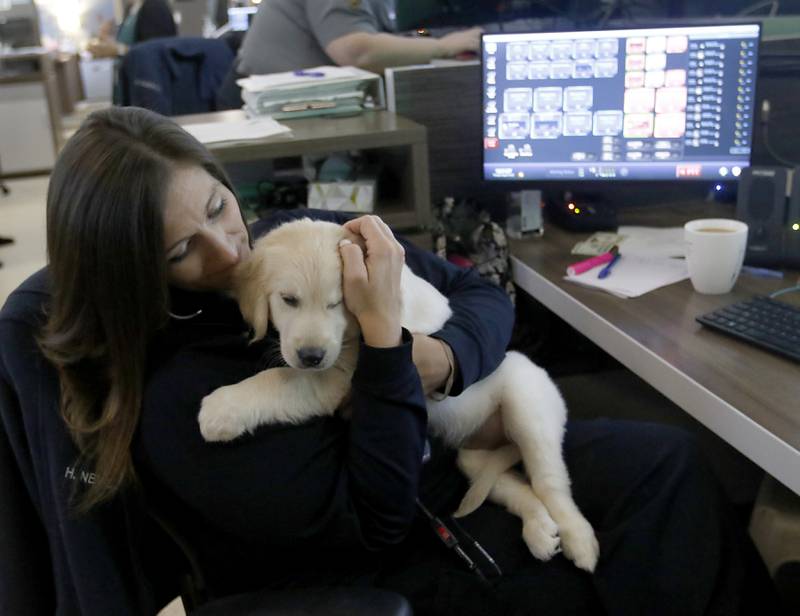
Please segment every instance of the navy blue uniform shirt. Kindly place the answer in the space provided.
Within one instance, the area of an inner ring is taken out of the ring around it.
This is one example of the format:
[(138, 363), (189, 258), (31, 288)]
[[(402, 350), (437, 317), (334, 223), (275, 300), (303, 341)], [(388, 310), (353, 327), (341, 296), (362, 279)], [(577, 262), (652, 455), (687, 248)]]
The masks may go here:
[[(227, 592), (263, 585), (304, 585), (352, 580), (375, 570), (386, 551), (404, 541), (415, 515), (415, 498), (419, 490), (426, 425), (425, 401), (412, 356), (411, 339), (407, 332), (400, 347), (379, 350), (362, 345), (352, 384), (352, 416), (348, 422), (338, 417), (316, 418), (300, 425), (267, 425), (230, 443), (204, 443), (196, 419), (202, 398), (220, 386), (236, 383), (269, 366), (263, 358), (276, 355), (277, 341), (270, 337), (252, 346), (247, 339), (247, 328), (233, 299), (219, 295), (172, 291), (173, 313), (187, 314), (204, 311), (194, 319), (171, 322), (152, 344), (150, 375), (135, 453), (137, 466), (150, 489), (170, 508), (169, 518), (179, 521), (201, 554), (212, 582)], [(458, 368), (451, 393), (455, 396), (465, 387), (489, 373), (501, 362), (513, 323), (512, 306), (502, 290), (406, 242), (407, 265), (449, 297), (455, 315), (436, 335), (451, 345)], [(301, 210), (282, 213), (254, 226), (256, 237), (284, 221), (304, 215), (341, 222), (339, 214)]]

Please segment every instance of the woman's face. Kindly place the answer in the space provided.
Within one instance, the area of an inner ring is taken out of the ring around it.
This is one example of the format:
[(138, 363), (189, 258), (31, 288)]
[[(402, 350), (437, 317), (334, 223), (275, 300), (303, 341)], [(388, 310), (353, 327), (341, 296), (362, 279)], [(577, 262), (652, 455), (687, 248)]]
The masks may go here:
[(250, 252), (247, 230), (234, 195), (200, 166), (177, 166), (172, 173), (166, 192), (164, 215), (164, 234), (169, 283), (188, 290), (206, 290), (222, 291), (230, 289), (234, 266)]

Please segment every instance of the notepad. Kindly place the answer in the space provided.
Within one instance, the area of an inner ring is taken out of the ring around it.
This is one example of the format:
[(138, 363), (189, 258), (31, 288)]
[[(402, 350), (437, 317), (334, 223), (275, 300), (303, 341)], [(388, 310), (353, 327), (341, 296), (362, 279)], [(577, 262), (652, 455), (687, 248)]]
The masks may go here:
[(290, 128), (268, 117), (260, 117), (230, 122), (219, 122), (201, 123), (184, 125), (183, 128), (204, 144), (227, 142), (243, 142), (267, 138), (292, 132)]
[(619, 297), (626, 298), (637, 297), (658, 288), (684, 280), (688, 278), (688, 268), (684, 259), (657, 257), (623, 255), (614, 266), (609, 276), (603, 279), (598, 279), (598, 273), (601, 268), (595, 268), (579, 275), (565, 276), (564, 279), (580, 285), (605, 291)]

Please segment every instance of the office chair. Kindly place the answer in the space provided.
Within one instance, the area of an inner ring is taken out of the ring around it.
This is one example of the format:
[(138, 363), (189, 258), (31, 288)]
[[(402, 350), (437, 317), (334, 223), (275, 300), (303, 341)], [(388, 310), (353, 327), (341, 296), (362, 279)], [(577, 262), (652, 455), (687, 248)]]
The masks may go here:
[(121, 61), (117, 77), (119, 81), (119, 100), (114, 104), (143, 107), (170, 116), (216, 111), (216, 93), (234, 60), (234, 53), (226, 42), (219, 39), (206, 39), (198, 37), (170, 37), (151, 40), (131, 46)]

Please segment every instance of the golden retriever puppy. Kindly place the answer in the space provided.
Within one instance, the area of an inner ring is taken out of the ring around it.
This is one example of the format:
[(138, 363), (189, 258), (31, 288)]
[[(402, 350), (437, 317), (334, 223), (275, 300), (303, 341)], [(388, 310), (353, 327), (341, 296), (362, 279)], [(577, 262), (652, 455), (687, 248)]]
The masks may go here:
[[(303, 219), (281, 225), (257, 242), (253, 255), (237, 269), (234, 291), (245, 319), (252, 325), (256, 341), (264, 336), (270, 323), (280, 334), (280, 352), (287, 366), (267, 369), (239, 383), (219, 388), (203, 400), (198, 419), (203, 437), (209, 441), (228, 441), (265, 423), (298, 423), (317, 415), (333, 414), (347, 395), (358, 354), (358, 324), (343, 305), (339, 241), (354, 238), (339, 224)], [(492, 413), (499, 412), (510, 444), (495, 450), (459, 450), (459, 465), (472, 484), (455, 515), (468, 515), (487, 497), (505, 507), (523, 520), (523, 537), (534, 556), (545, 561), (560, 549), (580, 568), (593, 572), (599, 555), (599, 546), (592, 528), (575, 505), (561, 448), (567, 412), (563, 399), (546, 372), (519, 353), (509, 352), (496, 370), (455, 397), (427, 401), (430, 430), (456, 448), (478, 430)], [(428, 334), (438, 331), (452, 314), (447, 298), (405, 266), (401, 280), (403, 302), (402, 323), (410, 332)], [(510, 468), (522, 460), (529, 481)]]

